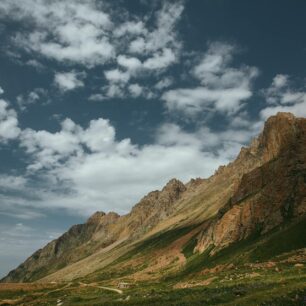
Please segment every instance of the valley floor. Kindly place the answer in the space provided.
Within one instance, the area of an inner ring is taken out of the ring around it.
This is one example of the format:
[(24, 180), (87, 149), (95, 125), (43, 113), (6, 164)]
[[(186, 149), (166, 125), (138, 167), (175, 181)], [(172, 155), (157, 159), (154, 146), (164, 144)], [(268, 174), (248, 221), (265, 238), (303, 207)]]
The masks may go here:
[(106, 281), (95, 283), (80, 282), (43, 284), (36, 283), (22, 284), (0, 284), (0, 305), (55, 305), (59, 306), (64, 305), (173, 305), (271, 305), (279, 306), (306, 305), (306, 262), (302, 261), (300, 263), (280, 262), (273, 262), (257, 263), (239, 266), (230, 265), (217, 267), (211, 271), (207, 270), (181, 279), (176, 278), (157, 282), (134, 282), (130, 288), (112, 291), (108, 289), (117, 289), (114, 282), (110, 284)]

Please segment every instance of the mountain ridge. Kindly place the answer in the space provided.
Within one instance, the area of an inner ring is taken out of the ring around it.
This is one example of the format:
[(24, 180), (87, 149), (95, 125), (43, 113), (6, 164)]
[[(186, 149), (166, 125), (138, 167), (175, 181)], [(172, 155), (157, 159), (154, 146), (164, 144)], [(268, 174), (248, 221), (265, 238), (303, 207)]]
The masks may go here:
[[(118, 268), (117, 260), (148, 241), (152, 241), (156, 235), (163, 237), (169, 233), (178, 232), (178, 236), (158, 251), (142, 255), (141, 260), (148, 259), (153, 265), (134, 273), (135, 277), (150, 278), (156, 272), (167, 267), (172, 272), (182, 268), (187, 262), (182, 250), (191, 238), (195, 240), (191, 254), (207, 252), (212, 256), (233, 244), (247, 239), (255, 234), (262, 235), (286, 222), (303, 216), (306, 212), (306, 171), (306, 119), (296, 117), (289, 113), (280, 113), (267, 119), (262, 133), (252, 141), (249, 147), (243, 147), (235, 160), (226, 166), (222, 166), (208, 179), (193, 179), (185, 184), (175, 179), (170, 180), (162, 190), (150, 192), (137, 203), (128, 214), (121, 216), (115, 213), (96, 212), (83, 224), (74, 226), (57, 239), (51, 242), (43, 249), (37, 251), (16, 269), (10, 272), (2, 281), (69, 280), (88, 275), (113, 264), (114, 269)], [(137, 260), (137, 256), (127, 260), (125, 265), (134, 265)], [(160, 260), (155, 262), (152, 258), (160, 255)], [(178, 258), (177, 262), (172, 262), (173, 258)]]

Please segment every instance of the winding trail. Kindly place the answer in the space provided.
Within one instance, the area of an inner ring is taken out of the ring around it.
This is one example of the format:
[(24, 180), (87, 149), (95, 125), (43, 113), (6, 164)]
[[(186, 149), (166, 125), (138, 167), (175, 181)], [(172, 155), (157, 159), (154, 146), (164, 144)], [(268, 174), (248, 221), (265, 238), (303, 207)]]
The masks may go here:
[(99, 286), (93, 283), (91, 284), (87, 284), (80, 282), (78, 283), (82, 286), (92, 287), (106, 290), (115, 292), (119, 294), (123, 294), (123, 291), (119, 289), (108, 287), (103, 286)]

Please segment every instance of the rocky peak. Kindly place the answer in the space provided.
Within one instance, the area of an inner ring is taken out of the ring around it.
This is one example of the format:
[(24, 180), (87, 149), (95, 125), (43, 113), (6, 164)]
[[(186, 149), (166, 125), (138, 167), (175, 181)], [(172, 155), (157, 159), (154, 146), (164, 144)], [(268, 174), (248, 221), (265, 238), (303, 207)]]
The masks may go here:
[(197, 178), (194, 179), (193, 177), (189, 182), (185, 185), (187, 189), (194, 189), (196, 188), (204, 182), (208, 180), (207, 179)]
[(119, 217), (120, 219), (120, 215), (114, 212), (111, 212), (107, 213), (98, 211), (92, 215), (87, 221), (86, 224), (89, 225), (93, 225), (97, 226), (98, 225), (103, 226), (116, 222)]
[(101, 220), (106, 214), (106, 213), (102, 211), (98, 211), (96, 212), (88, 219), (86, 223), (89, 224), (98, 224)]
[[(239, 164), (247, 165), (249, 162), (253, 163), (253, 162), (262, 164), (275, 158), (281, 153), (288, 151), (296, 141), (299, 128), (297, 126), (300, 119), (295, 117), (293, 114), (289, 113), (279, 112), (275, 116), (271, 116), (265, 123), (264, 128), (260, 135), (252, 140), (250, 146), (241, 148), (240, 152), (236, 160), (232, 164), (236, 166)], [(227, 167), (222, 166), (217, 170), (216, 175), (224, 171)]]
[(261, 151), (264, 161), (268, 161), (277, 157), (280, 153), (288, 150), (296, 140), (297, 130), (297, 125), (298, 119), (293, 114), (289, 113), (285, 113), (279, 112), (274, 116), (270, 117), (266, 122), (263, 131), (258, 138), (257, 147), (259, 151)]
[[(280, 113), (267, 119), (262, 133), (252, 143), (250, 147), (242, 149), (236, 161), (232, 164), (235, 170), (242, 168), (242, 175), (234, 186), (233, 193), (226, 204), (219, 211), (216, 218), (212, 220), (210, 226), (204, 231), (199, 239), (197, 250), (204, 251), (211, 245), (215, 246), (213, 253), (233, 243), (247, 238), (254, 234), (266, 233), (283, 223), (306, 214), (306, 186), (305, 182), (306, 160), (306, 118), (297, 118), (291, 113)], [(249, 167), (248, 163), (252, 160), (256, 161)]]
[(184, 192), (186, 190), (186, 186), (180, 181), (174, 178), (173, 178), (165, 185), (161, 192), (164, 193), (168, 193), (177, 194), (175, 195), (182, 193), (180, 192)]
[(151, 228), (161, 220), (167, 217), (171, 213), (175, 210), (175, 203), (180, 199), (181, 195), (187, 188), (183, 183), (176, 179), (171, 179), (163, 188), (161, 191), (153, 191), (140, 200), (141, 201), (133, 207), (129, 215), (132, 221), (131, 220), (130, 224), (133, 229), (138, 228), (144, 227)]

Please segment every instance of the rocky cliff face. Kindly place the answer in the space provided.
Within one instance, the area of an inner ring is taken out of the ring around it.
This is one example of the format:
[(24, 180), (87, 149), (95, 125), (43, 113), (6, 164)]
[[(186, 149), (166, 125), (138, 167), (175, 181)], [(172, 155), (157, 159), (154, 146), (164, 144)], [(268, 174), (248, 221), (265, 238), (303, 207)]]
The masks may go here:
[(261, 161), (258, 167), (243, 175), (233, 194), (224, 207), (220, 209), (216, 217), (211, 221), (211, 225), (199, 235), (196, 250), (202, 252), (214, 245), (213, 253), (233, 243), (249, 237), (254, 234), (262, 234), (293, 218), (303, 215), (306, 211), (306, 119), (295, 118), (292, 114), (281, 113), (268, 120), (262, 133), (249, 148), (244, 149), (242, 155), (253, 154)]
[[(242, 148), (236, 160), (226, 166), (220, 167), (213, 176), (207, 179), (194, 179), (185, 185), (176, 179), (171, 180), (161, 191), (152, 191), (137, 203), (128, 215), (120, 216), (112, 212), (108, 213), (98, 212), (91, 216), (85, 224), (73, 226), (69, 231), (34, 254), (15, 270), (10, 273), (3, 281), (19, 281), (36, 280), (59, 270), (55, 279), (63, 279), (70, 273), (69, 279), (91, 273), (103, 266), (100, 250), (106, 250), (107, 265), (115, 259), (112, 252), (112, 246), (116, 246), (116, 257), (133, 248), (134, 241), (142, 241), (146, 246), (149, 238), (166, 233), (174, 232), (185, 233), (178, 240), (166, 245), (159, 253), (143, 256), (142, 260), (147, 263), (151, 260), (149, 275), (156, 269), (163, 269), (179, 257), (179, 264), (183, 263), (182, 246), (196, 234), (196, 245), (193, 252), (203, 252), (209, 249), (212, 255), (231, 244), (256, 235), (261, 235), (283, 224), (306, 214), (306, 119), (296, 117), (287, 113), (280, 113), (268, 119), (262, 133), (246, 148)], [(190, 233), (182, 229), (191, 228)], [(155, 265), (156, 257), (161, 258)], [(82, 271), (86, 265), (86, 272)]]

